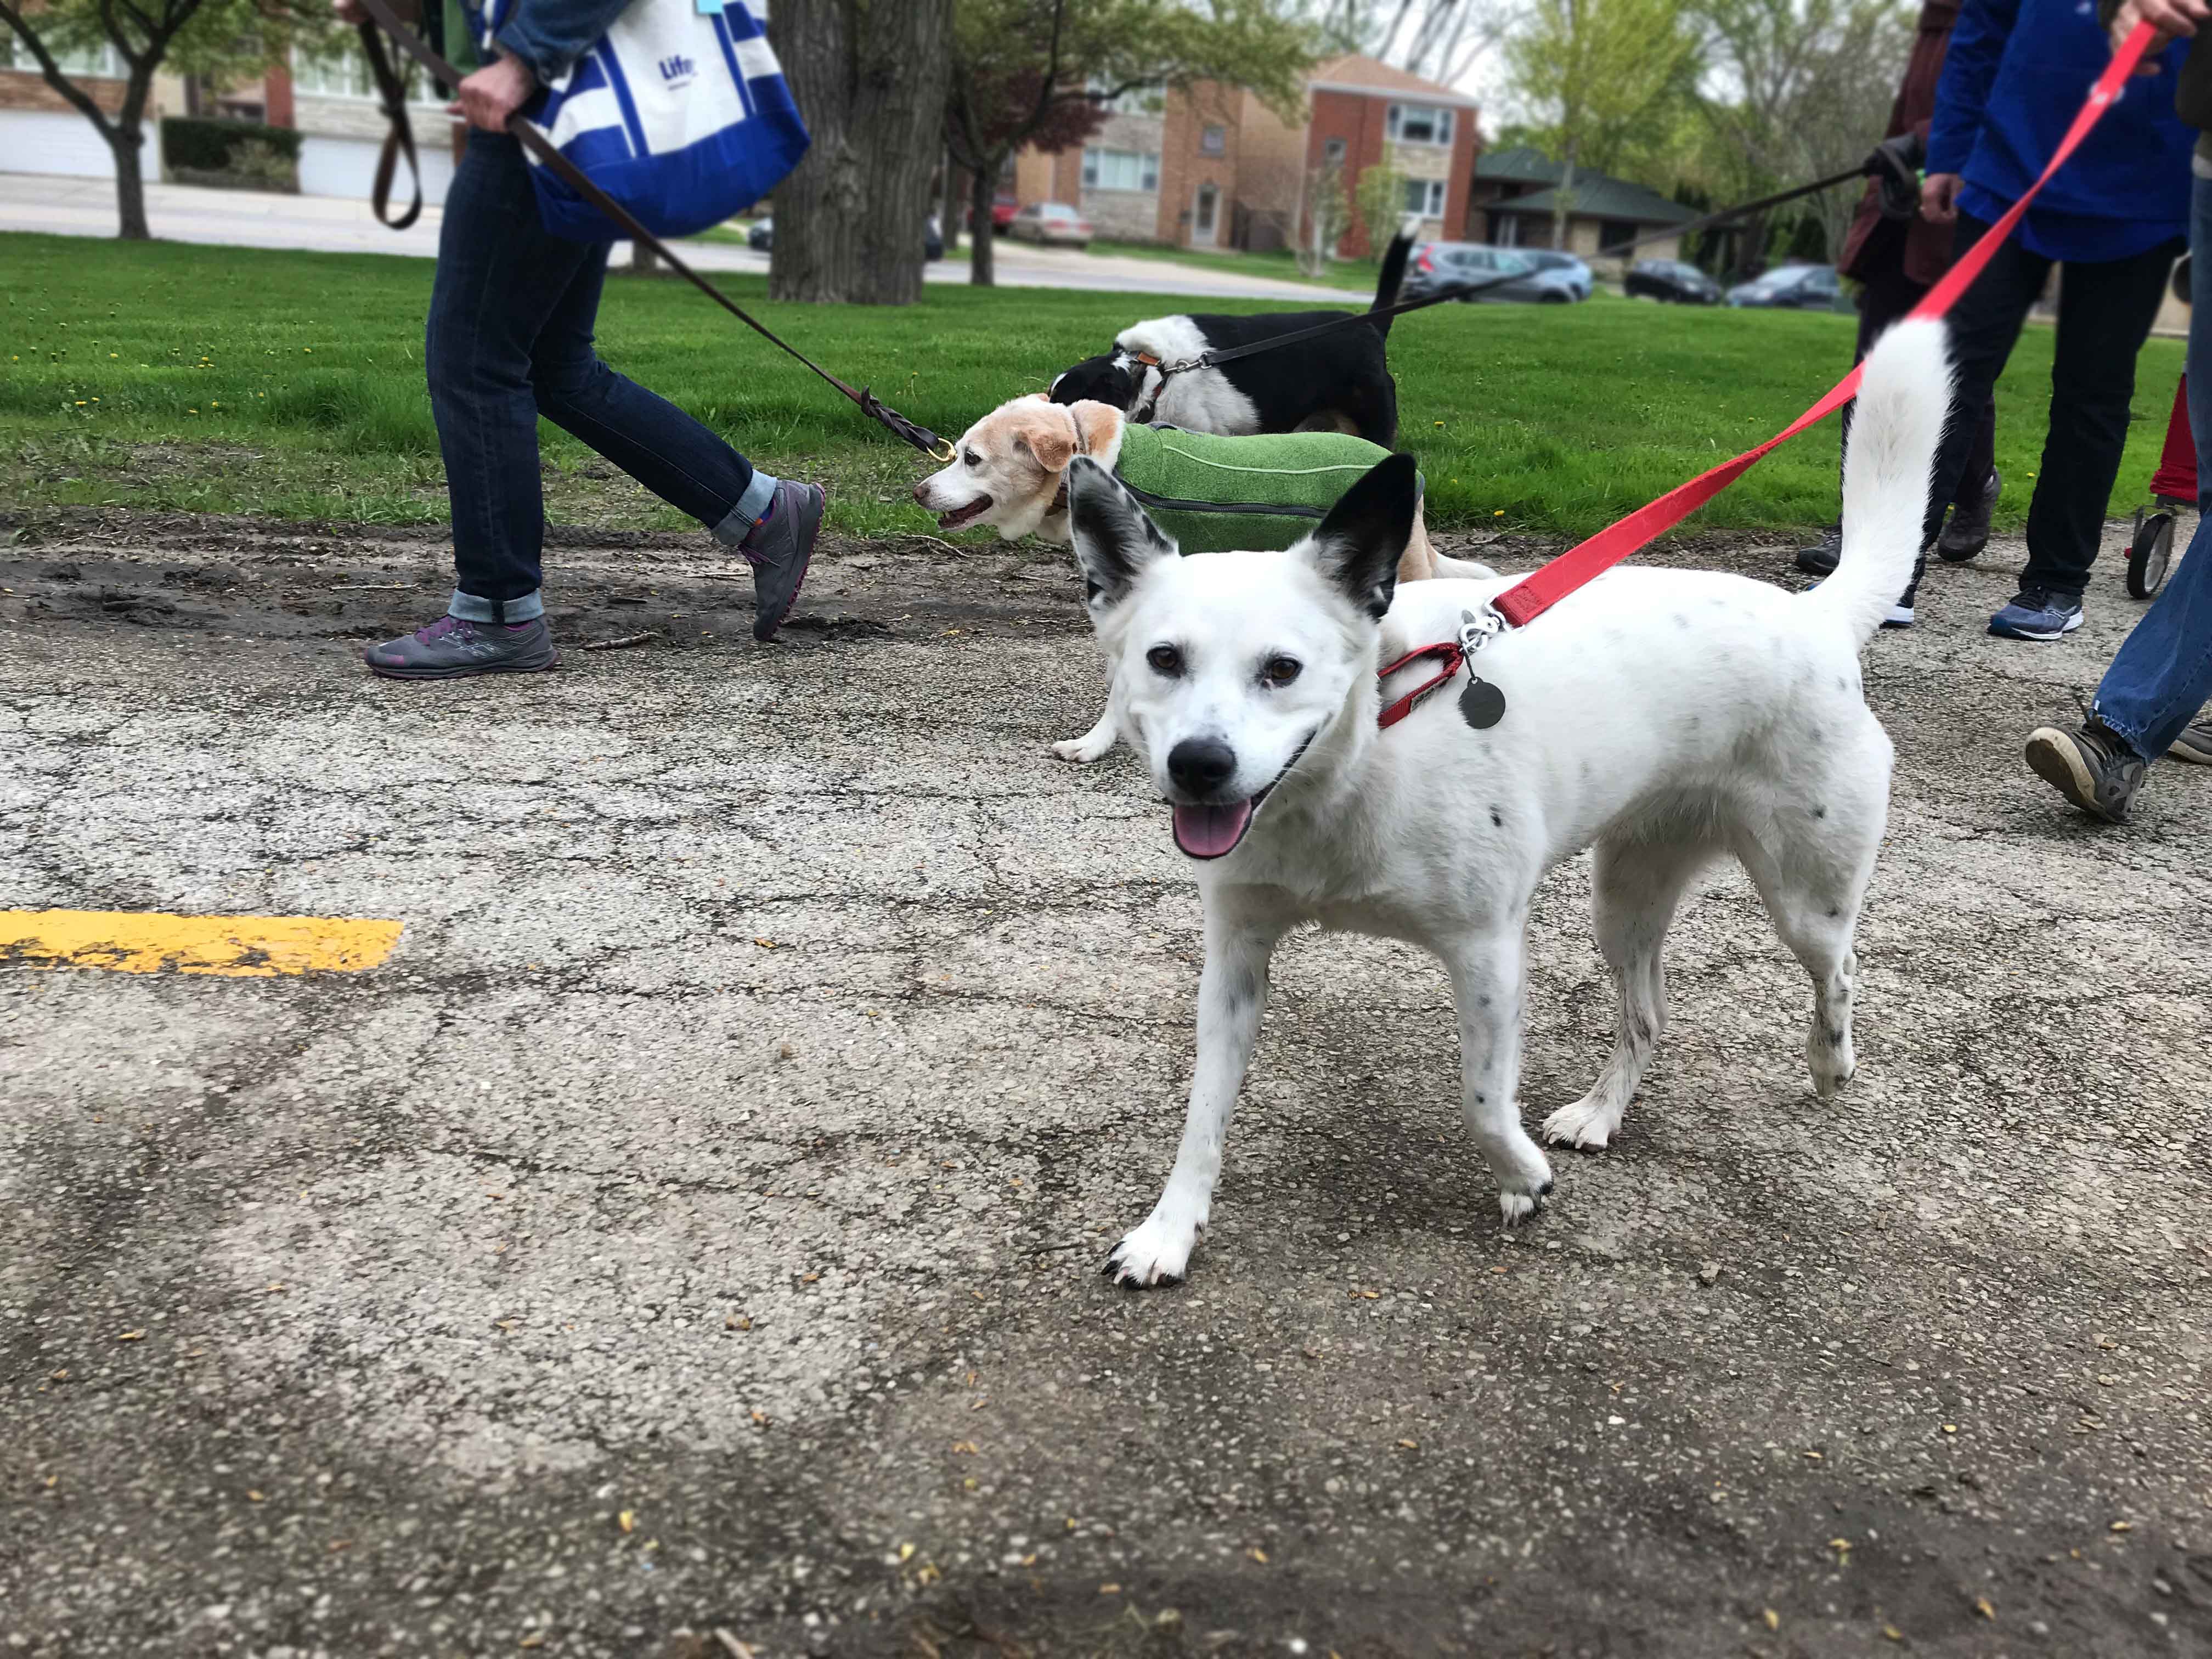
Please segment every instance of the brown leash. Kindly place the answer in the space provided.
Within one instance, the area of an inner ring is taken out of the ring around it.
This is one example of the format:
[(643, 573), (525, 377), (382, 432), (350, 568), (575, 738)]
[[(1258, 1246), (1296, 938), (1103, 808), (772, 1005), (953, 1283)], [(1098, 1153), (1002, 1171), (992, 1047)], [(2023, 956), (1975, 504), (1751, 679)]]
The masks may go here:
[[(868, 387), (856, 389), (811, 361), (738, 306), (595, 184), (556, 147), (542, 129), (519, 114), (510, 118), (507, 130), (523, 146), (636, 242), (647, 247), (720, 307), (804, 366), (888, 430), (943, 465), (955, 456), (951, 444), (875, 398)], [(394, 125), (378, 174), (378, 213), (381, 219), (394, 145), (416, 166), (414, 144), (407, 118), (404, 88), (377, 39), (379, 25), (406, 54), (448, 86), (458, 87), (465, 77), (401, 21), (387, 0), (361, 0), (374, 21), (359, 25), (365, 51), (386, 111)], [(421, 210), (421, 185), (417, 166), (416, 206), (393, 228), (404, 229)]]

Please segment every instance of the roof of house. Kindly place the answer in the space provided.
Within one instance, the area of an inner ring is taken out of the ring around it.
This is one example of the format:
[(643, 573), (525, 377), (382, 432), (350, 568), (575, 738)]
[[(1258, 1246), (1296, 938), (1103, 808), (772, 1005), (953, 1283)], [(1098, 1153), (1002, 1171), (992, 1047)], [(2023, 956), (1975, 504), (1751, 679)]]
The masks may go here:
[(1370, 94), (1381, 93), (1418, 94), (1425, 102), (1474, 109), (1480, 107), (1475, 99), (1361, 54), (1352, 54), (1328, 59), (1317, 65), (1308, 78), (1309, 88)]
[[(1684, 223), (1698, 216), (1698, 210), (1663, 197), (1644, 186), (1604, 174), (1578, 169), (1572, 189), (1570, 212), (1574, 216), (1661, 225)], [(1486, 210), (1548, 216), (1556, 210), (1558, 191), (1553, 187), (1483, 204)]]
[(1478, 178), (1528, 181), (1556, 184), (1564, 175), (1564, 164), (1555, 161), (1534, 147), (1518, 146), (1499, 149), (1486, 149), (1477, 159), (1474, 174)]

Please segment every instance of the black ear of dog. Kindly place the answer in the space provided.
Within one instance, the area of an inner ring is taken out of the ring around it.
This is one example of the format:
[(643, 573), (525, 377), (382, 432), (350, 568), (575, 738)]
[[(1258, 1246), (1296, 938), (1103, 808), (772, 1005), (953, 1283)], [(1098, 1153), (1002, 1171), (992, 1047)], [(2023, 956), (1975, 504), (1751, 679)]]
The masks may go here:
[(1322, 573), (1357, 605), (1377, 621), (1387, 612), (1393, 597), (1398, 565), (1410, 540), (1420, 500), (1418, 467), (1411, 456), (1398, 453), (1377, 464), (1346, 490), (1308, 540)]
[(1086, 400), (1104, 402), (1126, 412), (1136, 390), (1136, 379), (1109, 354), (1091, 357), (1073, 366), (1054, 380), (1048, 394), (1050, 401), (1062, 405)]
[(1177, 556), (1177, 546), (1151, 520), (1136, 499), (1111, 471), (1085, 455), (1072, 459), (1066, 473), (1070, 526), (1078, 566), (1085, 579), (1086, 604), (1096, 612), (1120, 604), (1143, 570), (1155, 560)]

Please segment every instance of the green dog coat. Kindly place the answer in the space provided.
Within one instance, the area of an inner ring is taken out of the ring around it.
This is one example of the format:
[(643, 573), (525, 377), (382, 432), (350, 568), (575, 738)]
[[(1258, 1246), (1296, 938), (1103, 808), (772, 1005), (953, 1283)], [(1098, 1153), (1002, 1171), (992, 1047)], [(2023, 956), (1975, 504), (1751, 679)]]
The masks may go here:
[(1284, 550), (1313, 530), (1348, 488), (1391, 453), (1357, 436), (1328, 431), (1228, 437), (1132, 422), (1126, 425), (1114, 471), (1183, 553)]

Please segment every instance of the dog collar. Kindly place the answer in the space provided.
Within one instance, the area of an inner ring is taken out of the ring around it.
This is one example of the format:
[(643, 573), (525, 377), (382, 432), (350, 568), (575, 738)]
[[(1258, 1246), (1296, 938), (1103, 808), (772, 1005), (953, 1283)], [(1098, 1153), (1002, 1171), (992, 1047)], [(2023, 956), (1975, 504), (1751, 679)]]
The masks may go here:
[(1473, 656), (1505, 629), (1506, 624), (1498, 614), (1486, 604), (1482, 614), (1462, 611), (1462, 623), (1456, 638), (1418, 647), (1376, 671), (1380, 684), (1414, 663), (1432, 658), (1443, 665), (1435, 674), (1384, 706), (1378, 715), (1378, 728), (1386, 730), (1407, 718), (1426, 696), (1455, 678), (1463, 665), (1468, 668), (1468, 684), (1458, 698), (1461, 714), (1472, 728), (1480, 730), (1496, 725), (1503, 717), (1506, 704), (1503, 690), (1472, 672)]

